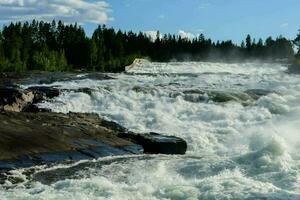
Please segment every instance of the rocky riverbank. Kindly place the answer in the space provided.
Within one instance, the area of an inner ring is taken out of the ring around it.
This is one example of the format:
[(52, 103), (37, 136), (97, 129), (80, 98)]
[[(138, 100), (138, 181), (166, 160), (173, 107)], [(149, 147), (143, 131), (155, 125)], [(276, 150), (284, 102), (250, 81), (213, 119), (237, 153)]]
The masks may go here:
[[(73, 161), (85, 159), (93, 159), (106, 156), (149, 153), (154, 154), (184, 154), (187, 148), (186, 142), (180, 138), (169, 136), (165, 136), (155, 133), (134, 133), (115, 123), (101, 119), (97, 114), (81, 113), (70, 113), (66, 114), (58, 113), (53, 113), (48, 110), (37, 108), (35, 104), (44, 100), (59, 96), (61, 91), (54, 87), (33, 87), (26, 89), (19, 88), (15, 83), (28, 83), (37, 81), (54, 81), (75, 78), (82, 78), (75, 74), (62, 74), (53, 80), (53, 74), (49, 73), (46, 75), (42, 73), (36, 74), (32, 73), (29, 78), (25, 75), (7, 74), (5, 78), (1, 79), (0, 96), (0, 169), (10, 169), (24, 167), (61, 161)], [(86, 74), (91, 78), (98, 79), (111, 78), (101, 74), (96, 75)]]

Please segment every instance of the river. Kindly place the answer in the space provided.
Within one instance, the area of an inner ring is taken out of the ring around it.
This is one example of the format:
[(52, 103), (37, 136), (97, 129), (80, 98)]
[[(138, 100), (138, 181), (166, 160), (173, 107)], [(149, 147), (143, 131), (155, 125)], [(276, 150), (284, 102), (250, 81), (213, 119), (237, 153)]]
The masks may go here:
[(66, 89), (91, 88), (93, 93), (65, 92), (56, 98), (39, 104), (40, 108), (49, 108), (55, 112), (93, 112), (108, 120), (112, 120), (133, 131), (141, 133), (152, 131), (165, 134), (179, 136), (188, 142), (188, 152), (182, 156), (149, 155), (109, 157), (96, 160), (36, 167), (12, 171), (9, 179), (0, 188), (0, 200), (31, 199), (69, 199), (96, 200), (100, 199), (127, 200), (155, 200), (159, 199), (168, 200), (199, 199), (203, 200), (256, 199), (300, 199), (300, 76), (286, 73), (286, 66), (279, 64), (248, 63), (232, 64), (201, 62), (180, 62), (160, 63), (142, 62), (126, 73), (110, 74), (114, 79), (97, 81), (88, 79), (52, 83), (51, 85)]

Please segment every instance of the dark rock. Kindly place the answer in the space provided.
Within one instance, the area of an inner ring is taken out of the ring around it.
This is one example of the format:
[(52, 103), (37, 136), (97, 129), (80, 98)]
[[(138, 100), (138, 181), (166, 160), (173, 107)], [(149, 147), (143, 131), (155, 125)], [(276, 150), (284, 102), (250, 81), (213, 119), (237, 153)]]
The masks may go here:
[(82, 114), (72, 113), (68, 114), (54, 113), (30, 113), (0, 112), (0, 168), (4, 168), (25, 167), (37, 164), (45, 164), (58, 161), (84, 159), (88, 158), (92, 159), (104, 156), (112, 155), (135, 154), (142, 153), (142, 147), (127, 140), (118, 137), (116, 130), (106, 128), (101, 125), (102, 120), (95, 114)]
[(32, 91), (35, 97), (33, 103), (37, 103), (43, 100), (50, 99), (59, 96), (60, 92), (59, 89), (51, 87), (43, 86), (40, 86), (36, 87), (31, 87), (26, 90)]
[(157, 91), (157, 89), (150, 87), (135, 86), (131, 89), (137, 93), (151, 94), (154, 95)]
[(6, 112), (0, 111), (0, 169), (8, 169), (33, 166), (33, 165), (46, 164), (59, 161), (69, 161), (85, 159), (92, 159), (107, 156), (147, 153), (160, 154), (185, 154), (187, 147), (186, 142), (178, 137), (168, 136), (164, 136), (156, 133), (142, 134), (138, 134), (131, 132), (114, 122), (110, 122), (99, 118), (99, 116), (95, 114), (71, 113), (67, 114), (46, 112), (44, 113)]
[(0, 90), (0, 110), (8, 111), (19, 112), (23, 111), (24, 108), (33, 102), (34, 96), (33, 92), (28, 90), (24, 90), (16, 87), (9, 86), (7, 87), (1, 87)]
[(185, 101), (188, 101), (194, 103), (203, 102), (207, 102), (212, 101), (216, 103), (224, 103), (232, 101), (239, 102), (245, 106), (249, 104), (253, 101), (253, 98), (248, 94), (244, 92), (234, 91), (228, 91), (208, 90), (193, 89), (189, 90), (185, 90), (181, 92), (176, 92), (169, 95), (170, 97), (175, 98), (179, 96), (182, 96)]
[(163, 154), (185, 154), (185, 153), (187, 149), (187, 143), (183, 139), (173, 136), (165, 136), (157, 133), (139, 134), (129, 131), (125, 128), (114, 122), (106, 121), (102, 121), (101, 125), (109, 129), (117, 130), (118, 132), (118, 136), (125, 139), (128, 139), (133, 142), (140, 145), (144, 148), (144, 153)]
[(144, 148), (144, 153), (159, 154), (185, 154), (185, 153), (187, 149), (187, 143), (183, 139), (173, 136), (166, 136), (156, 133), (142, 134), (138, 134), (131, 132), (124, 133), (124, 132), (119, 134), (119, 137), (129, 139), (135, 143), (139, 144), (140, 145)]
[(41, 108), (40, 109), (37, 105), (33, 104), (29, 104), (29, 105), (25, 107), (22, 111), (23, 112), (29, 112), (33, 113), (42, 112), (51, 112), (51, 109)]
[(3, 86), (1, 87), (0, 88), (0, 110), (18, 112), (44, 112), (47, 110), (41, 109), (40, 109), (36, 106), (34, 104), (47, 99), (59, 96), (59, 90), (55, 88), (49, 87), (33, 87), (26, 89), (22, 89), (15, 86)]
[(111, 121), (107, 121), (103, 120), (101, 123), (101, 125), (109, 129), (112, 129), (118, 131), (120, 133), (128, 133), (128, 129), (127, 129), (124, 127), (115, 122)]
[(84, 93), (89, 95), (93, 95), (91, 94), (96, 90), (89, 88), (79, 88), (77, 89), (61, 89), (61, 91), (73, 92), (76, 93)]

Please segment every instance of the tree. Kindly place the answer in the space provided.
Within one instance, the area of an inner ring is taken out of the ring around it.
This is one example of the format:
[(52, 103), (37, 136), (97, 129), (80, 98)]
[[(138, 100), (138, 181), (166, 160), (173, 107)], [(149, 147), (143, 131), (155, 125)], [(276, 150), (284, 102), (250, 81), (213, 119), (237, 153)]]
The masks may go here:
[(294, 44), (295, 45), (296, 45), (298, 51), (297, 52), (298, 57), (300, 54), (300, 31), (299, 29), (299, 33), (298, 33), (296, 38), (295, 38), (293, 42)]
[[(214, 42), (202, 34), (197, 37), (192, 39), (184, 38), (178, 35), (165, 34), (161, 38), (161, 34), (158, 30), (154, 41), (143, 33), (125, 32), (104, 26), (98, 26), (93, 33), (91, 38), (87, 37), (83, 28), (77, 24), (65, 24), (61, 21), (57, 21), (47, 22), (34, 20), (31, 22), (19, 22), (6, 25), (0, 31), (0, 71), (40, 70), (59, 71), (79, 69), (107, 72), (116, 72), (123, 71), (125, 66), (130, 64), (136, 58), (143, 57), (147, 57), (155, 61), (168, 61), (174, 59), (180, 61), (188, 59), (194, 61), (207, 61), (211, 60), (232, 61), (236, 58), (251, 59), (262, 59), (269, 58), (274, 60), (293, 57), (292, 42), (281, 36), (274, 40), (270, 37), (264, 42), (260, 38), (256, 44), (254, 37), (247, 35), (246, 40), (242, 42), (240, 46), (234, 44), (231, 40)], [(298, 36), (293, 42), (300, 49), (300, 30)], [(300, 58), (300, 50), (298, 53)]]
[(252, 46), (252, 40), (250, 35), (248, 34), (245, 41), (246, 41), (246, 48), (249, 52), (251, 50)]

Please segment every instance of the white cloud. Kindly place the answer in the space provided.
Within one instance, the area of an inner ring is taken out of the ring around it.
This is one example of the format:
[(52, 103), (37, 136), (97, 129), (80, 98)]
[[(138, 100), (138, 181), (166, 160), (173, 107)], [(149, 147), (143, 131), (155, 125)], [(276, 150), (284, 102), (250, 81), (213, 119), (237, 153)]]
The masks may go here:
[(114, 19), (109, 15), (111, 11), (110, 6), (106, 1), (100, 1), (90, 2), (83, 0), (0, 0), (0, 21), (4, 22), (11, 21), (22, 21), (35, 19), (49, 21), (53, 19), (59, 19), (70, 23), (74, 22), (83, 23), (93, 23), (97, 24), (102, 23), (106, 23)]
[[(181, 38), (192, 40), (192, 39), (197, 37), (201, 34), (195, 34), (190, 32), (182, 31), (184, 30), (180, 30), (179, 29), (178, 34)], [(147, 36), (153, 41), (155, 41), (157, 37), (157, 31), (153, 30), (148, 30), (150, 31), (144, 31), (143, 33)], [(160, 37), (161, 40), (163, 38), (163, 36), (160, 32), (159, 38)]]
[(192, 39), (196, 37), (196, 35), (192, 33), (183, 31), (184, 30), (179, 30), (178, 35), (182, 38), (188, 39)]
[(284, 28), (288, 26), (290, 24), (286, 22), (284, 23), (283, 23), (279, 26), (282, 28)]
[[(157, 38), (157, 31), (153, 30), (149, 30), (151, 31), (144, 31), (143, 33), (153, 41), (155, 41)], [(162, 36), (160, 33), (159, 37), (162, 38)]]

